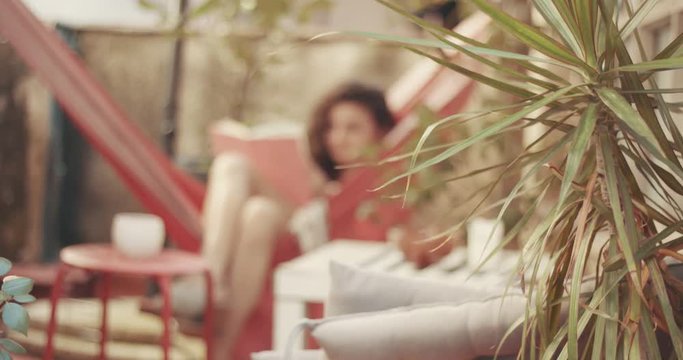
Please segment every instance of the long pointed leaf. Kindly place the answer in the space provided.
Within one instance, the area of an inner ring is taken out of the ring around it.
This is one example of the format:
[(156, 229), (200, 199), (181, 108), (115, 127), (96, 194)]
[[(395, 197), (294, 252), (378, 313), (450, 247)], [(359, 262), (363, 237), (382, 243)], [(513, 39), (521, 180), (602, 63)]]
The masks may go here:
[[(627, 232), (625, 225), (622, 203), (622, 199), (620, 195), (618, 182), (619, 182), (620, 176), (615, 166), (612, 145), (608, 135), (604, 132), (600, 132), (600, 144), (604, 160), (606, 178), (605, 181), (606, 189), (602, 190), (607, 192), (612, 212), (613, 219), (616, 230), (616, 238), (623, 252), (626, 262), (627, 267), (633, 276), (636, 277), (638, 268), (633, 253), (631, 244), (636, 243), (635, 234)], [(639, 284), (639, 280), (634, 278), (634, 283)]]
[[(563, 16), (552, 0), (533, 0), (535, 7), (550, 25), (551, 23), (553, 29), (558, 32), (565, 44), (573, 51), (575, 55), (581, 58), (585, 58), (585, 54), (583, 49), (581, 46), (577, 37), (578, 33), (576, 27), (567, 16)], [(565, 5), (563, 9), (565, 13), (569, 11), (565, 4), (559, 3), (556, 5)]]
[[(500, 210), (496, 221), (496, 225), (502, 221), (502, 217), (505, 213), (508, 207), (512, 202), (521, 188), (526, 184), (528, 180), (540, 170), (552, 157), (556, 155), (561, 148), (571, 139), (571, 136), (567, 135), (547, 151), (543, 158), (542, 158), (528, 170), (525, 174), (517, 183), (507, 196)], [(487, 262), (494, 254), (490, 254), (485, 260), (481, 262), (475, 270), (477, 270)], [(558, 211), (562, 212), (560, 207), (558, 207)], [(488, 245), (489, 237), (486, 245)], [(559, 202), (558, 205), (562, 206)]]
[[(580, 286), (585, 269), (586, 263), (594, 234), (593, 232), (597, 223), (597, 216), (590, 223), (585, 233), (578, 231), (574, 241), (581, 241), (577, 250), (576, 257), (577, 261), (574, 267), (571, 283), (570, 292), (568, 323), (568, 355), (570, 359), (578, 359), (578, 334), (579, 336), (578, 322)], [(590, 204), (590, 201), (585, 201), (585, 204)], [(593, 195), (589, 194), (587, 200)], [(584, 222), (587, 219), (583, 218)], [(586, 233), (586, 238), (583, 237)]]
[[(662, 247), (661, 243), (671, 235), (677, 232), (683, 232), (683, 220), (678, 222), (667, 227), (642, 243), (635, 255), (636, 261), (641, 261), (652, 255), (658, 248)], [(608, 258), (605, 262), (604, 271), (607, 272), (618, 270), (622, 268), (624, 264), (623, 255), (619, 255), (612, 258)]]
[(642, 303), (643, 308), (641, 312), (643, 316), (640, 323), (640, 330), (644, 335), (647, 344), (646, 349), (647, 359), (656, 360), (661, 360), (661, 356), (659, 346), (657, 341), (655, 329), (654, 325), (652, 321), (650, 309), (647, 308), (647, 303)]
[[(675, 172), (680, 170), (682, 166), (673, 149), (669, 146), (667, 137), (663, 130), (652, 105), (650, 99), (643, 95), (636, 94), (631, 97), (638, 112), (649, 128), (656, 139), (659, 146), (659, 150), (665, 155), (669, 163), (673, 164), (676, 169), (671, 169)], [(626, 45), (620, 37), (615, 37), (614, 42), (616, 57), (620, 65), (627, 65), (634, 64), (632, 60)], [(622, 77), (622, 88), (638, 90), (645, 88), (636, 73), (625, 72)], [(644, 146), (649, 146), (648, 150), (652, 151), (652, 144), (646, 139)], [(635, 137), (641, 137), (641, 133), (636, 133)], [(655, 150), (655, 156), (660, 156), (658, 155)], [(616, 27), (612, 22), (611, 26)]]
[(640, 6), (634, 15), (630, 17), (626, 24), (621, 30), (619, 35), (623, 39), (627, 38), (642, 22), (658, 2), (660, 0), (647, 0), (642, 2)]
[(518, 121), (529, 114), (561, 98), (572, 90), (583, 85), (573, 85), (548, 94), (515, 113), (505, 117), (493, 125), (486, 128), (474, 135), (466, 139), (449, 149), (408, 170), (402, 174), (393, 178), (385, 183), (390, 184), (412, 175), (448, 159), (476, 143), (495, 135), (507, 127)]
[(683, 33), (681, 33), (668, 45), (653, 58), (656, 59), (663, 59), (668, 58), (677, 54), (679, 49), (683, 46)]
[(593, 0), (574, 0), (574, 7), (577, 21), (579, 25), (579, 29), (581, 36), (582, 46), (586, 54), (586, 59), (589, 65), (594, 66), (597, 64), (597, 57), (594, 39), (597, 17), (597, 3)]
[(611, 88), (603, 88), (605, 87), (597, 89), (597, 93), (600, 98), (618, 117), (623, 122), (636, 133), (641, 135), (653, 145), (657, 145), (658, 143), (654, 135), (650, 129), (637, 111), (635, 111), (627, 101), (615, 90)]
[(596, 104), (590, 104), (587, 108), (579, 121), (578, 130), (574, 141), (569, 151), (565, 172), (561, 187), (559, 199), (565, 198), (568, 192), (580, 165), (594, 130), (597, 119), (597, 110), (598, 108)]
[(473, 0), (477, 7), (492, 18), (498, 24), (505, 30), (509, 32), (528, 45), (551, 57), (579, 67), (589, 74), (592, 74), (596, 71), (569, 51), (560, 43), (536, 29), (512, 17), (483, 0)]
[[(637, 214), (634, 212), (633, 203), (628, 180), (631, 175), (625, 168), (621, 175), (626, 179), (617, 182), (619, 197), (623, 200), (622, 203), (626, 230), (630, 240), (629, 247), (621, 249), (626, 258), (631, 258), (635, 259), (635, 249), (637, 249), (639, 240), (644, 236), (635, 222)], [(630, 296), (629, 307), (630, 317), (631, 321), (636, 322), (640, 320), (641, 301), (646, 297), (642, 292), (642, 288), (640, 276), (640, 262), (635, 262), (637, 274), (631, 274), (631, 278), (635, 281), (627, 288)], [(639, 347), (638, 339), (633, 339), (634, 350)], [(621, 160), (623, 155), (617, 153), (617, 157)], [(620, 163), (625, 164), (625, 161)]]
[(594, 338), (592, 342), (592, 359), (602, 359), (603, 346), (606, 327), (606, 320), (602, 317), (597, 317), (595, 321), (595, 333)]
[(527, 98), (536, 95), (532, 92), (514, 85), (508, 82), (495, 79), (446, 60), (413, 47), (405, 47), (415, 53), (428, 58), (446, 67), (483, 84), (490, 86), (498, 90), (523, 98)]
[[(618, 325), (616, 321), (612, 320), (605, 323), (605, 331), (604, 335), (605, 339), (605, 359), (617, 359), (618, 333)], [(615, 315), (619, 314), (619, 306), (620, 288), (616, 287), (608, 292), (604, 303), (602, 303), (600, 308), (605, 314)], [(612, 237), (609, 241), (609, 255), (613, 255), (617, 253), (617, 241)], [(605, 281), (612, 283), (618, 283), (617, 276), (613, 273), (605, 274)], [(613, 203), (612, 206), (616, 206)]]
[(388, 42), (403, 45), (410, 45), (436, 49), (449, 50), (457, 50), (462, 49), (477, 55), (484, 55), (493, 56), (505, 59), (511, 59), (542, 63), (565, 67), (564, 63), (552, 59), (534, 56), (526, 55), (508, 51), (477, 46), (467, 45), (459, 45), (440, 36), (443, 40), (439, 40), (423, 38), (418, 38), (373, 32), (355, 31), (345, 31), (344, 33), (349, 35), (372, 39), (384, 42)]
[(618, 67), (613, 69), (613, 71), (634, 72), (657, 71), (662, 71), (673, 70), (683, 68), (683, 56), (670, 58), (659, 59), (628, 65)]
[(683, 92), (683, 88), (668, 88), (664, 89), (653, 89), (631, 90), (622, 90), (621, 93), (626, 94), (676, 94), (681, 93)]
[(647, 262), (647, 264), (657, 296), (657, 298), (661, 306), (668, 328), (671, 340), (676, 354), (679, 359), (683, 359), (683, 335), (676, 322), (673, 311), (665, 285), (659, 268), (655, 261), (651, 260)]
[[(476, 47), (484, 48), (488, 48), (485, 44), (474, 39), (462, 35), (456, 32), (416, 16), (410, 12), (391, 2), (384, 0), (374, 0), (407, 18), (436, 37), (443, 40), (447, 37), (456, 39)], [(527, 61), (523, 61), (518, 59), (510, 59), (513, 63), (532, 72), (563, 85), (570, 85), (567, 80), (548, 70), (535, 65)], [(549, 61), (555, 61), (557, 65), (566, 67), (572, 71), (581, 74), (581, 72), (574, 66), (569, 66), (562, 62), (551, 59)], [(453, 41), (448, 41), (452, 46)]]
[[(491, 55), (502, 50), (492, 48), (483, 43), (471, 38), (462, 35), (456, 32), (416, 16), (410, 12), (392, 3), (385, 0), (375, 0), (378, 2), (407, 18), (430, 33), (442, 42), (453, 49), (458, 50), (472, 57), (476, 60), (486, 64), (492, 66), (491, 62), (484, 58), (468, 50), (450, 39), (456, 39), (477, 49), (477, 53), (492, 52)], [(548, 70), (525, 60), (525, 55), (520, 54), (514, 55), (508, 52), (506, 56), (512, 63), (539, 75), (563, 85), (570, 85), (567, 80)], [(569, 69), (570, 71), (580, 73), (576, 68), (552, 59), (546, 59), (555, 65)], [(495, 64), (494, 68), (498, 71), (509, 72), (513, 69)], [(538, 82), (541, 80), (534, 80), (531, 82)], [(542, 59), (535, 56), (534, 59)], [(546, 88), (551, 88), (545, 85)]]
[[(666, 190), (660, 179), (653, 167), (654, 162), (644, 156), (642, 157), (635, 154), (635, 152), (628, 148), (624, 147), (620, 147), (621, 151), (633, 161), (637, 169), (648, 183), (648, 184), (660, 198), (665, 200), (669, 204), (673, 205), (671, 208), (683, 217), (683, 211), (670, 194)], [(656, 221), (660, 222), (665, 224), (667, 222), (662, 220), (658, 214), (653, 213), (649, 210), (645, 210), (646, 207), (649, 208), (644, 201), (636, 202), (639, 210), (651, 217)], [(655, 206), (670, 219), (674, 217), (667, 211), (669, 210), (663, 208), (659, 201), (652, 201), (650, 198), (652, 204)], [(671, 175), (664, 170), (661, 170), (666, 174)], [(674, 178), (670, 181), (676, 181)]]
[[(432, 33), (439, 41), (457, 51), (461, 52), (470, 57), (478, 63), (483, 64), (502, 74), (506, 74), (511, 77), (526, 82), (538, 85), (549, 90), (556, 90), (558, 86), (538, 78), (530, 76), (511, 67), (493, 61), (482, 55), (494, 56), (509, 60), (525, 68), (533, 71), (538, 68), (533, 66), (532, 61), (544, 62), (567, 68), (573, 71), (573, 67), (569, 67), (562, 63), (549, 59), (543, 61), (543, 58), (537, 57), (533, 57), (526, 55), (479, 46), (462, 46), (448, 38), (436, 33)], [(559, 82), (566, 85), (567, 83), (560, 80)], [(544, 74), (543, 72), (535, 71), (540, 74)]]

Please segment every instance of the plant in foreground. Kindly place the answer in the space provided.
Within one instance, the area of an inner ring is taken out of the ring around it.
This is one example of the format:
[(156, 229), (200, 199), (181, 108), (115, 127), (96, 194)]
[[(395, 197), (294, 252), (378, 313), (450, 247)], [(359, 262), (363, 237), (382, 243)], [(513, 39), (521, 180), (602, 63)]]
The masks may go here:
[[(12, 264), (8, 259), (0, 257), (0, 276), (4, 276), (0, 291), (0, 309), (2, 321), (7, 328), (21, 333), (27, 336), (29, 320), (29, 315), (22, 305), (28, 303), (35, 301), (35, 297), (29, 294), (33, 287), (33, 280), (28, 278), (15, 276), (5, 276), (11, 270)], [(23, 354), (27, 351), (19, 344), (8, 337), (4, 330), (0, 340), (0, 360), (11, 359), (11, 353)]]
[[(648, 58), (638, 31), (641, 22), (658, 1), (645, 0), (632, 7), (633, 1), (593, 0), (532, 0), (533, 7), (544, 19), (553, 36), (514, 18), (486, 0), (471, 0), (477, 8), (492, 18), (496, 26), (528, 46), (529, 53), (514, 53), (469, 38), (416, 17), (391, 1), (377, 0), (423, 27), (434, 38), (420, 39), (365, 33), (367, 37), (398, 43), (449, 68), (517, 99), (514, 103), (496, 108), (448, 116), (428, 126), (411, 155), (410, 167), (391, 181), (409, 178), (430, 167), (457, 156), (465, 150), (531, 127), (542, 129), (512, 161), (472, 171), (472, 175), (488, 172), (493, 175), (478, 197), (466, 204), (470, 214), (448, 231), (459, 229), (470, 217), (486, 210), (483, 205), (503, 179), (516, 175), (520, 180), (497, 205), (499, 221), (516, 201), (524, 204), (524, 212), (508, 233), (501, 247), (521, 233), (528, 233), (521, 245), (520, 274), (531, 274), (524, 287), (529, 296), (529, 308), (523, 322), (525, 338), (520, 357), (561, 358), (662, 358), (662, 343), (673, 348), (671, 357), (683, 358), (683, 282), (670, 274), (669, 263), (683, 260), (683, 209), (676, 198), (683, 194), (683, 136), (679, 129), (681, 103), (674, 100), (683, 93), (683, 88), (659, 88), (657, 73), (673, 76), (683, 68), (683, 34), (679, 34), (657, 54)], [(493, 117), (497, 120), (461, 141), (432, 150), (421, 145), (449, 125)], [(456, 50), (476, 60), (490, 71), (473, 71), (440, 55), (433, 50)], [(596, 275), (590, 279), (591, 291), (582, 295), (579, 290), (591, 271)], [(600, 254), (595, 270), (588, 267), (591, 253)], [(665, 341), (657, 340), (656, 330), (667, 335)], [(540, 211), (542, 204), (551, 204), (548, 211)], [(540, 264), (544, 256), (549, 258), (547, 267)], [(563, 316), (563, 303), (569, 312)], [(499, 64), (502, 59), (512, 67)], [(598, 241), (602, 233), (607, 241)]]

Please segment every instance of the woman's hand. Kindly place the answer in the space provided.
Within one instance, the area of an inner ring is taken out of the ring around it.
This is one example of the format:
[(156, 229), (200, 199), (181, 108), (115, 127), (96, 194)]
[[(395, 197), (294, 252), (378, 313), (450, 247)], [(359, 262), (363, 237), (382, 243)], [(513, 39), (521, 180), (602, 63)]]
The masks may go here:
[(416, 232), (403, 229), (404, 232), (398, 242), (399, 247), (404, 255), (405, 259), (415, 264), (417, 268), (424, 268), (440, 260), (449, 253), (453, 248), (453, 241), (442, 238), (426, 241), (424, 236), (418, 236)]

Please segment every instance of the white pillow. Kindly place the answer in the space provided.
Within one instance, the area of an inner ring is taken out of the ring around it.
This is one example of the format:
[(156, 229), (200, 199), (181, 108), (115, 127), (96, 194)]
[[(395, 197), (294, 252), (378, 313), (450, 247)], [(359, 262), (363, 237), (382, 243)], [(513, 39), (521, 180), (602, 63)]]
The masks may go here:
[(323, 351), (319, 350), (307, 350), (303, 351), (296, 351), (288, 358), (284, 353), (280, 352), (270, 351), (265, 351), (256, 353), (252, 353), (251, 360), (326, 360), (326, 358)]
[[(521, 295), (509, 295), (504, 298), (496, 297), (479, 301), (470, 301), (457, 304), (443, 304), (396, 309), (380, 312), (349, 315), (334, 317), (311, 323), (312, 335), (331, 360), (439, 360), (472, 359), (479, 356), (490, 356), (494, 354), (505, 333), (515, 322), (523, 317), (526, 309), (526, 299)], [(522, 336), (522, 325), (513, 330), (501, 347), (500, 355), (514, 354), (519, 350)]]
[(300, 248), (304, 253), (308, 252), (329, 241), (329, 232), (327, 226), (327, 200), (318, 198), (308, 202), (307, 204), (297, 209), (290, 219), (288, 225), (289, 229), (292, 233), (296, 234)]
[[(466, 301), (485, 299), (505, 293), (506, 289), (498, 285), (494, 286), (483, 284), (473, 285), (470, 281), (466, 284), (452, 284), (445, 281), (440, 281), (409, 277), (403, 277), (354, 267), (333, 262), (330, 266), (331, 280), (330, 292), (325, 308), (326, 316), (331, 316), (362, 312), (370, 312), (405, 306), (443, 302), (453, 302), (458, 303)], [(507, 289), (507, 294), (521, 294), (521, 289), (513, 287)]]

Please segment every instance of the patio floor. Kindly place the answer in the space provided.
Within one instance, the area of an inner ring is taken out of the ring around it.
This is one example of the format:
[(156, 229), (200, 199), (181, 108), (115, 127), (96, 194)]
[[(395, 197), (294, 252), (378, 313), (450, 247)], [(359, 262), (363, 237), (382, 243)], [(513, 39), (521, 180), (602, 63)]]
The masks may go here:
[[(106, 358), (114, 360), (149, 360), (162, 358), (162, 351), (159, 345), (162, 331), (162, 324), (157, 316), (139, 312), (139, 298), (128, 297), (111, 300), (109, 310), (109, 337)], [(75, 360), (96, 358), (99, 353), (100, 302), (92, 299), (61, 299), (58, 309), (58, 334), (55, 339), (56, 359)], [(49, 301), (44, 299), (27, 306), (31, 319), (28, 337), (13, 333), (12, 338), (24, 345), (32, 356), (40, 356), (44, 349), (45, 339), (45, 329), (49, 318), (50, 310)], [(192, 359), (199, 360), (204, 358), (204, 343), (202, 339), (180, 334), (177, 330), (177, 324), (174, 324), (171, 359)]]

